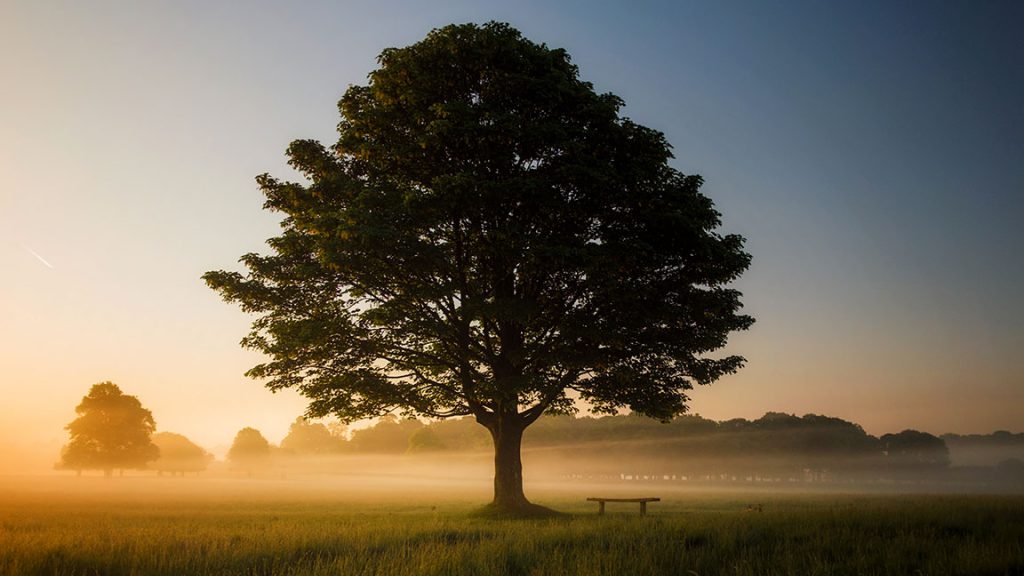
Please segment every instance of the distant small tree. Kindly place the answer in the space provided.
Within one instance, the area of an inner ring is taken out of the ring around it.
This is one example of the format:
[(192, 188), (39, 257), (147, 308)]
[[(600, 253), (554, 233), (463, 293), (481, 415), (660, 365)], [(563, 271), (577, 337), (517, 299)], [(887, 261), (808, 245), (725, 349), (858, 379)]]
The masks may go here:
[(161, 474), (165, 472), (184, 475), (185, 472), (199, 472), (205, 470), (213, 456), (184, 436), (179, 434), (168, 432), (161, 432), (153, 435), (152, 439), (155, 445), (159, 448), (160, 456), (151, 466)]
[(344, 440), (332, 433), (325, 424), (311, 422), (300, 416), (291, 424), (288, 435), (281, 441), (281, 448), (287, 452), (299, 455), (320, 455), (340, 452), (344, 447)]
[(155, 427), (155, 422), (150, 411), (144, 408), (136, 397), (123, 394), (118, 386), (108, 381), (93, 385), (89, 392), (75, 409), (78, 417), (66, 426), (70, 434), (70, 442), (63, 448), (59, 468), (77, 470), (103, 470), (108, 478), (115, 469), (143, 469), (159, 456), (159, 448), (150, 440)]
[(238, 432), (228, 453), (227, 457), (234, 467), (242, 469), (251, 475), (256, 469), (266, 466), (269, 461), (270, 453), (270, 444), (258, 430), (250, 427), (245, 427)]

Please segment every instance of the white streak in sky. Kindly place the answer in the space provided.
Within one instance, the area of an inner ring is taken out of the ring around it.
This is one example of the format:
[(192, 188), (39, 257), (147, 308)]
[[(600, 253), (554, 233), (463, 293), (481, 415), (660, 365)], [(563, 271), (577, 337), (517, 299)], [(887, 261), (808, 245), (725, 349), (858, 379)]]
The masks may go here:
[(22, 244), (22, 245), (28, 252), (34, 256), (41, 262), (50, 269), (54, 268), (49, 262), (36, 252), (26, 245)]

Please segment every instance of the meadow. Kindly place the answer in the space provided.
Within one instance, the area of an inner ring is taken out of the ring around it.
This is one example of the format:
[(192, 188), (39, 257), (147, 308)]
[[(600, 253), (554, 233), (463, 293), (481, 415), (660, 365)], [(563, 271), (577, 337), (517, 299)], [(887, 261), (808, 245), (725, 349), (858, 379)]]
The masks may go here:
[[(125, 575), (561, 575), (628, 574), (632, 575), (799, 574), (803, 575), (938, 574), (991, 575), (1024, 574), (1024, 496), (830, 494), (694, 491), (655, 485), (642, 486), (565, 484), (533, 485), (528, 492), (533, 500), (565, 513), (560, 517), (538, 520), (493, 520), (473, 514), (487, 498), (487, 486), (476, 481), (450, 484), (414, 483), (389, 477), (306, 480), (125, 477), (106, 480), (98, 478), (44, 477), (0, 480), (0, 575)], [(607, 515), (599, 517), (586, 496), (634, 494), (662, 496), (641, 518), (636, 504), (609, 504)]]

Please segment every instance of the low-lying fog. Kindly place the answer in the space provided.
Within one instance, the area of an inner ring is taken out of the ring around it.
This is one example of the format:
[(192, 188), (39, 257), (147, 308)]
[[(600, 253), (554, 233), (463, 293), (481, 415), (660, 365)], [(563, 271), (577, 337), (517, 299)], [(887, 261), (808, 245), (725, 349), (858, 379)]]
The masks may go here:
[[(703, 457), (684, 460), (650, 455), (658, 448), (647, 443), (624, 442), (605, 446), (582, 445), (524, 451), (523, 460), (527, 496), (534, 492), (575, 494), (584, 497), (599, 489), (602, 494), (724, 490), (862, 492), (959, 492), (1024, 493), (1024, 477), (1019, 470), (1003, 470), (995, 466), (902, 468), (883, 467), (862, 458), (830, 459), (826, 466), (808, 467), (790, 457), (720, 458)], [(250, 497), (263, 493), (313, 498), (329, 494), (356, 499), (388, 494), (435, 494), (450, 498), (486, 501), (490, 496), (493, 466), (491, 453), (480, 452), (463, 454), (342, 455), (278, 458), (244, 468), (224, 461), (211, 461), (205, 470), (176, 473), (141, 470), (115, 471), (109, 479), (100, 471), (19, 470), (8, 468), (0, 483), (7, 487), (36, 492), (156, 495), (160, 493), (202, 495), (212, 498)]]
[[(756, 420), (737, 419), (719, 422), (686, 415), (664, 424), (629, 414), (598, 418), (542, 417), (524, 435), (523, 469), (527, 493), (536, 488), (576, 491), (594, 483), (615, 490), (695, 490), (994, 492), (1024, 492), (1024, 434), (1001, 432), (983, 435), (934, 435), (912, 430), (872, 437), (856, 424), (827, 416), (769, 413)], [(163, 431), (153, 435), (146, 457), (122, 472), (116, 464), (97, 471), (96, 456), (72, 458), (55, 446), (20, 447), (0, 444), (0, 475), (65, 477), (67, 489), (119, 489), (129, 484), (180, 490), (211, 489), (229, 482), (243, 491), (272, 482), (301, 491), (344, 490), (353, 494), (377, 491), (433, 490), (488, 494), (493, 473), (493, 454), (489, 434), (469, 418), (429, 423), (388, 417), (367, 428), (347, 432), (343, 426), (296, 420), (278, 445), (267, 441), (257, 429), (241, 429), (229, 449), (218, 459), (183, 435)]]

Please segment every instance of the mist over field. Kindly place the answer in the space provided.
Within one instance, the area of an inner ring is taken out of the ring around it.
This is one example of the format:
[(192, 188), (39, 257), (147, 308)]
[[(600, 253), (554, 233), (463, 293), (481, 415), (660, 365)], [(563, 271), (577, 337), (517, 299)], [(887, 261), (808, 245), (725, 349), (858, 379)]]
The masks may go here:
[(341, 574), (438, 575), (520, 574), (565, 575), (622, 574), (653, 576), (677, 572), (682, 566), (698, 574), (717, 574), (724, 568), (741, 576), (771, 573), (812, 573), (826, 563), (841, 574), (890, 573), (1016, 574), (1021, 569), (1024, 498), (1008, 496), (946, 496), (817, 494), (718, 489), (688, 490), (658, 489), (662, 500), (651, 504), (646, 517), (637, 516), (636, 504), (609, 503), (607, 515), (597, 516), (595, 504), (580, 497), (598, 490), (603, 497), (636, 495), (635, 488), (624, 493), (604, 485), (531, 483), (533, 499), (565, 512), (560, 517), (541, 520), (496, 520), (477, 516), (476, 509), (490, 491), (471, 482), (445, 481), (392, 482), (386, 477), (336, 477), (328, 480), (138, 477), (108, 479), (94, 477), (0, 478), (0, 572), (7, 574), (107, 574), (200, 575), (245, 574), (301, 576)]
[[(161, 452), (143, 468), (106, 473), (98, 468), (53, 470), (53, 449), (17, 456), (50, 468), (36, 473), (9, 460), (0, 480), (0, 574), (99, 574), (321, 576), (340, 574), (437, 575), (620, 574), (660, 576), (686, 567), (696, 574), (810, 573), (826, 565), (840, 573), (892, 573), (1015, 574), (1024, 567), (1024, 470), (1018, 459), (1024, 435), (1007, 433), (939, 437), (911, 430), (874, 437), (852, 422), (822, 416), (769, 413), (758, 419), (717, 421), (686, 415), (666, 424), (634, 415), (541, 418), (526, 436), (522, 455), (526, 495), (555, 514), (544, 519), (503, 519), (481, 514), (481, 505), (493, 494), (494, 458), (486, 431), (470, 418), (431, 422), (389, 417), (352, 430), (336, 422), (295, 419), (284, 437), (271, 443), (255, 428), (243, 427), (217, 458), (182, 435), (158, 431), (151, 436)], [(654, 498), (639, 516), (635, 498)], [(600, 506), (587, 498), (613, 499)]]
[[(582, 495), (593, 492), (666, 492), (700, 490), (927, 492), (1024, 492), (1024, 435), (1002, 432), (986, 435), (938, 437), (913, 431), (872, 437), (854, 423), (818, 415), (795, 416), (770, 412), (758, 420), (715, 421), (688, 415), (666, 424), (633, 415), (597, 417), (545, 416), (526, 434), (523, 449), (524, 478), (528, 494), (534, 486)], [(358, 429), (302, 419), (293, 422), (288, 435), (276, 442), (266, 442), (258, 456), (246, 456), (239, 439), (218, 458), (181, 435), (159, 432), (153, 437), (165, 452), (141, 469), (121, 470), (105, 484), (92, 481), (103, 472), (86, 468), (77, 479), (74, 470), (58, 470), (51, 446), (35, 450), (5, 447), (0, 471), (8, 476), (65, 476), (68, 489), (124, 485), (145, 486), (156, 491), (183, 489), (201, 491), (230, 483), (255, 487), (275, 482), (300, 490), (343, 489), (350, 494), (434, 490), (485, 494), (493, 478), (493, 453), (486, 430), (470, 418), (432, 422), (390, 417)], [(184, 443), (186, 451), (169, 441)]]

